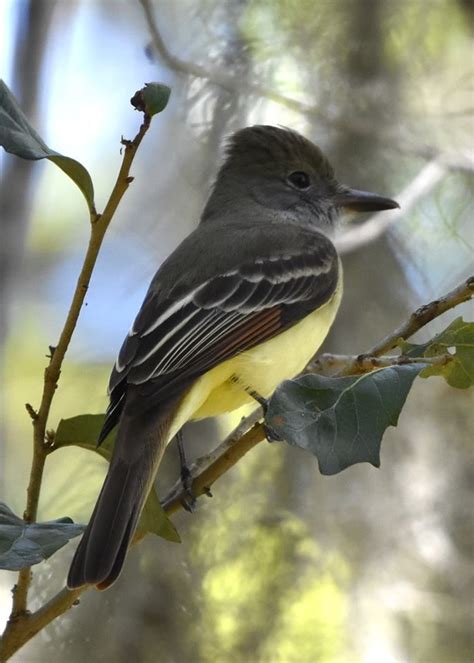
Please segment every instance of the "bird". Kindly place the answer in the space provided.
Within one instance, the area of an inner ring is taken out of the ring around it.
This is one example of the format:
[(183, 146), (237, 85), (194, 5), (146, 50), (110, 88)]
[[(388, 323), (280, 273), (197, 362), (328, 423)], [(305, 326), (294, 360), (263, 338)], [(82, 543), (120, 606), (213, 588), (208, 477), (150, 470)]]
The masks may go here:
[(290, 128), (256, 124), (236, 131), (227, 142), (224, 158), (197, 226), (161, 265), (152, 280), (141, 307), (120, 350), (109, 381), (109, 403), (99, 445), (114, 428), (118, 428), (110, 465), (91, 517), (72, 560), (67, 579), (69, 589), (91, 584), (102, 590), (108, 588), (120, 574), (145, 501), (151, 489), (166, 446), (189, 420), (215, 416), (246, 405), (257, 395), (263, 399), (269, 397), (280, 382), (301, 372), (322, 344), (336, 316), (343, 292), (343, 268), (332, 239), (337, 219), (342, 211), (368, 212), (399, 207), (395, 200), (340, 185), (327, 158), (316, 144)]

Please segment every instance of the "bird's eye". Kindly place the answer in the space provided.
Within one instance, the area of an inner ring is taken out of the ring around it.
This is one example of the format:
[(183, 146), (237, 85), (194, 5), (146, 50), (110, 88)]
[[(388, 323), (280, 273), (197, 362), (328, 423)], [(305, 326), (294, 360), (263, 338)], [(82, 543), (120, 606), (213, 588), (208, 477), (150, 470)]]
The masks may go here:
[(287, 176), (287, 181), (292, 187), (300, 190), (304, 190), (309, 188), (311, 184), (310, 178), (308, 174), (302, 171), (296, 171)]

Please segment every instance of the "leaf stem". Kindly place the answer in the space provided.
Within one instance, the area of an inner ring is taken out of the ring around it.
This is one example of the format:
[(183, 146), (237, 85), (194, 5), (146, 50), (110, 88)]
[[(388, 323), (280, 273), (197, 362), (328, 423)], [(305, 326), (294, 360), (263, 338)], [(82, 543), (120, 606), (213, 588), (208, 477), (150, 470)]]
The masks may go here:
[(364, 354), (368, 355), (380, 356), (396, 347), (399, 339), (406, 340), (427, 324), (447, 311), (462, 303), (471, 299), (474, 295), (474, 274), (445, 295), (440, 298), (420, 307), (401, 325), (392, 332), (383, 338)]

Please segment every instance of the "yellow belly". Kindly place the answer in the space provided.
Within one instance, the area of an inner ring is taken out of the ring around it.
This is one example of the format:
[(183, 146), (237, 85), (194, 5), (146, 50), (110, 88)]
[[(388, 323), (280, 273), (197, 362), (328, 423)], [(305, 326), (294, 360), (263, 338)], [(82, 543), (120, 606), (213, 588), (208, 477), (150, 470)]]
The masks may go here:
[(302, 371), (323, 342), (331, 326), (337, 312), (342, 294), (342, 269), (339, 284), (331, 300), (288, 330), (220, 364), (198, 379), (184, 398), (177, 412), (168, 438), (170, 441), (186, 422), (190, 420), (220, 415), (238, 408), (254, 400), (244, 389), (249, 388), (264, 397), (269, 397), (280, 382), (296, 375)]

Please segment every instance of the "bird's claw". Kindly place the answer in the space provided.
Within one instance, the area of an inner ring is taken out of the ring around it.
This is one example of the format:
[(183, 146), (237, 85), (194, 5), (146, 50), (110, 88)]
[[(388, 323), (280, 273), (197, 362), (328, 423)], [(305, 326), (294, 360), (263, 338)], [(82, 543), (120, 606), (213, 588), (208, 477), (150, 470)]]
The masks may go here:
[(265, 436), (268, 442), (270, 443), (283, 441), (283, 438), (274, 431), (271, 426), (264, 422), (263, 425), (265, 433)]
[(197, 499), (193, 492), (192, 488), (193, 480), (191, 473), (188, 467), (185, 464), (181, 469), (181, 480), (183, 488), (183, 494), (181, 498), (181, 502), (185, 510), (192, 513), (196, 510)]

